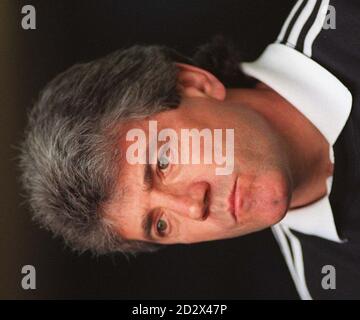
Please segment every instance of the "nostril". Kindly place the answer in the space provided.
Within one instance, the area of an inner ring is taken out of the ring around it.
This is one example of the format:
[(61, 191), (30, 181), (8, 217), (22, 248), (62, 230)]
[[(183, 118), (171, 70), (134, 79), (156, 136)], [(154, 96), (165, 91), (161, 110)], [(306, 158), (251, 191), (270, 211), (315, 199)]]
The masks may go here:
[(209, 207), (208, 205), (204, 207), (203, 216), (202, 215), (202, 220), (206, 220), (210, 212)]
[(206, 190), (204, 197), (203, 210), (203, 214), (202, 219), (205, 220), (209, 214), (209, 208), (210, 204), (209, 199), (209, 194), (210, 194), (209, 190), (210, 189)]
[(204, 204), (207, 205), (208, 205), (209, 201), (209, 189), (207, 189), (204, 196)]

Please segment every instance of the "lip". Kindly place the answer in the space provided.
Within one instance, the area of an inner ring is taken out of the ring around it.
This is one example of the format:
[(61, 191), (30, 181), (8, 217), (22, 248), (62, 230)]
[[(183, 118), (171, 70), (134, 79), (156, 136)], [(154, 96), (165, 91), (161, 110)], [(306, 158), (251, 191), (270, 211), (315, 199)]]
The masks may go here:
[(237, 178), (234, 184), (233, 189), (230, 196), (229, 200), (230, 206), (230, 211), (236, 222), (238, 220), (240, 208), (240, 200), (241, 202), (240, 196), (240, 192), (239, 187), (238, 178)]

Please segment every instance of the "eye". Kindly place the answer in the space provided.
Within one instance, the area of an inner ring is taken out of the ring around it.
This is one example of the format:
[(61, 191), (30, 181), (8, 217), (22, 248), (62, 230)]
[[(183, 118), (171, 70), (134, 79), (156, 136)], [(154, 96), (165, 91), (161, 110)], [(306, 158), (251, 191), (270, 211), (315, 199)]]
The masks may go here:
[(167, 169), (170, 163), (169, 159), (168, 158), (165, 154), (161, 155), (160, 155), (157, 162), (157, 166), (159, 169), (159, 170), (163, 171)]
[(168, 227), (167, 223), (163, 219), (159, 219), (156, 226), (157, 233), (161, 236), (164, 236), (165, 234), (165, 232)]

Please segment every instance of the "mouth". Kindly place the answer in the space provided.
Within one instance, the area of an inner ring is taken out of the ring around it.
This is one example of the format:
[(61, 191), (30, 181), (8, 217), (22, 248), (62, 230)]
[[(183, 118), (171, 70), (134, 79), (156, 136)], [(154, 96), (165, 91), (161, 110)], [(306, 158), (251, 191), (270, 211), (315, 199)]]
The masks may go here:
[(238, 177), (235, 182), (231, 193), (229, 199), (230, 208), (230, 212), (236, 222), (238, 221), (240, 206), (240, 195), (239, 190)]

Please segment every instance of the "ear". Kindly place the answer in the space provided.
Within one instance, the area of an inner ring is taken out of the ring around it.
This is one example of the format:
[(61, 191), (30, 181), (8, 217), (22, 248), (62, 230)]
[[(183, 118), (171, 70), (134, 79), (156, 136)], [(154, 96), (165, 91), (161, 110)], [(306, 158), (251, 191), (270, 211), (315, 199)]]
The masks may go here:
[(223, 84), (213, 75), (209, 72), (205, 70), (191, 65), (180, 63), (175, 63), (179, 69), (178, 78), (178, 88), (181, 94), (182, 95), (188, 97), (210, 97), (221, 101), (225, 99), (226, 95), (226, 90)]

